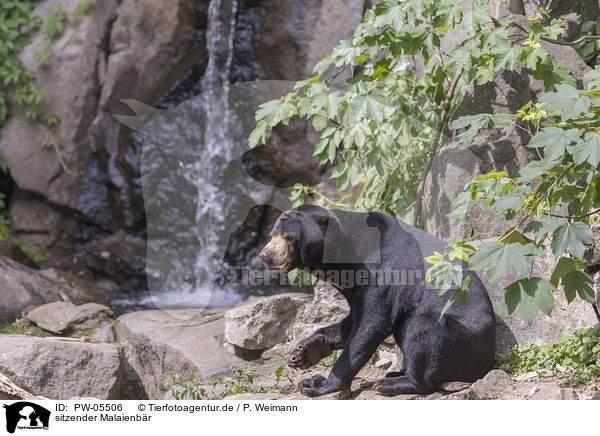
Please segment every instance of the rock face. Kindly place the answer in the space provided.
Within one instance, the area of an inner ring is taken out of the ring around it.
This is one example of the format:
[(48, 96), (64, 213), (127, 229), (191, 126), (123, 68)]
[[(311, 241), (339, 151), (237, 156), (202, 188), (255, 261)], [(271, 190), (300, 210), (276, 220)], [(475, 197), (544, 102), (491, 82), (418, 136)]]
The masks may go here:
[[(451, 214), (457, 207), (456, 197), (473, 177), (493, 170), (506, 172), (512, 177), (518, 175), (518, 170), (535, 157), (532, 149), (526, 149), (525, 145), (530, 139), (528, 134), (514, 125), (504, 129), (490, 129), (480, 133), (469, 150), (458, 150), (455, 140), (456, 131), (447, 132), (443, 145), (434, 159), (432, 167), (427, 179), (424, 193), (423, 210), (425, 230), (444, 240), (460, 239), (468, 236), (473, 232), (483, 238), (499, 235), (515, 224), (478, 205), (464, 221), (457, 221)], [(514, 71), (502, 70), (497, 73), (493, 81), (480, 86), (470, 85), (455, 118), (482, 113), (514, 113), (530, 100), (536, 101), (545, 93), (542, 80), (533, 80), (530, 69), (518, 66)], [(583, 61), (575, 50), (570, 47), (551, 44), (542, 42), (548, 53), (556, 58), (555, 66), (568, 68), (581, 85), (584, 81), (583, 77), (590, 69)]]
[[(0, 293), (3, 297), (0, 301), (0, 323), (8, 322), (20, 317), (22, 311), (25, 307), (47, 303), (54, 301), (69, 301), (76, 303), (98, 302), (108, 304), (108, 296), (102, 291), (89, 285), (85, 287), (73, 286), (65, 280), (53, 280), (42, 274), (26, 267), (9, 259), (0, 257)], [(52, 275), (52, 271), (45, 274)]]
[(336, 288), (326, 283), (319, 281), (314, 287), (314, 296), (306, 308), (296, 320), (290, 330), (291, 334), (288, 340), (289, 345), (295, 347), (296, 343), (308, 337), (318, 329), (342, 320), (348, 314), (350, 309), (346, 300)]
[(310, 300), (310, 297), (299, 294), (283, 294), (274, 296), (258, 298), (227, 311), (224, 316), (225, 324), (225, 341), (231, 344), (247, 350), (264, 350), (282, 342), (289, 336), (288, 330), (292, 325)]
[(92, 397), (100, 399), (119, 399), (121, 376), (120, 350), (118, 346), (107, 344), (91, 344), (78, 341), (55, 338), (42, 338), (18, 335), (0, 335), (0, 370), (16, 384), (29, 392), (53, 399), (67, 399), (73, 397)]
[[(88, 175), (92, 166), (97, 165), (89, 149), (87, 132), (96, 111), (98, 92), (98, 67), (105, 55), (103, 43), (117, 7), (116, 0), (97, 2), (89, 16), (82, 17), (80, 25), (67, 27), (62, 37), (55, 41), (51, 65), (42, 65), (33, 58), (44, 36), (36, 37), (20, 56), (24, 64), (36, 73), (38, 87), (48, 96), (42, 103), (42, 113), (46, 115), (56, 114), (61, 117), (61, 124), (50, 131), (41, 124), (26, 120), (22, 111), (17, 108), (4, 127), (0, 147), (4, 153), (11, 175), (18, 190), (12, 201), (10, 211), (15, 233), (29, 244), (39, 244), (52, 248), (68, 238), (74, 227), (75, 211), (83, 213), (88, 219), (96, 222), (103, 221), (101, 216), (83, 211), (78, 200), (82, 182), (87, 176), (78, 176), (80, 170)], [(70, 11), (78, 4), (77, 0), (47, 0), (36, 6), (36, 14), (50, 13), (53, 5), (61, 3)], [(54, 150), (41, 148), (42, 141), (51, 135), (55, 139), (70, 174), (63, 169)], [(81, 37), (81, 43), (75, 42), (76, 37)], [(105, 189), (101, 197), (107, 197)], [(75, 93), (73, 84), (78, 85)]]
[[(566, 299), (561, 285), (554, 293), (555, 305), (550, 317), (540, 312), (530, 326), (520, 319), (516, 313), (502, 321), (497, 317), (496, 352), (497, 357), (503, 357), (512, 346), (525, 342), (532, 342), (539, 345), (557, 342), (563, 334), (568, 334), (578, 329), (590, 327), (598, 322), (592, 306), (588, 303), (578, 298), (569, 304)], [(505, 287), (518, 279), (510, 272), (490, 284), (485, 274), (479, 274), (490, 294), (495, 312), (498, 313), (498, 303), (504, 292)], [(533, 265), (532, 276), (539, 277), (549, 280), (556, 262), (550, 250), (544, 258), (537, 259)]]
[(192, 374), (208, 382), (215, 376), (228, 374), (233, 365), (243, 366), (243, 361), (228, 353), (223, 348), (223, 336), (224, 326), (222, 310), (209, 313), (199, 310), (158, 311), (154, 310), (126, 314), (118, 318), (116, 326), (117, 341), (124, 345), (124, 379), (121, 399), (162, 399), (168, 391), (166, 384), (168, 377), (179, 374), (183, 380), (189, 380)]
[[(313, 68), (319, 60), (327, 55), (341, 40), (350, 38), (354, 30), (362, 21), (366, 5), (364, 0), (343, 1), (339, 0), (312, 0), (301, 2), (290, 0), (268, 0), (262, 4), (260, 15), (261, 19), (256, 32), (255, 53), (258, 69), (256, 78), (262, 80), (284, 80), (297, 81), (311, 76)], [(258, 171), (264, 177), (281, 186), (289, 186), (298, 182), (313, 184), (319, 182), (322, 174), (313, 155), (314, 145), (319, 138), (309, 122), (302, 120), (295, 120), (288, 126), (279, 126), (273, 131), (266, 147), (261, 147), (256, 150), (258, 157)]]

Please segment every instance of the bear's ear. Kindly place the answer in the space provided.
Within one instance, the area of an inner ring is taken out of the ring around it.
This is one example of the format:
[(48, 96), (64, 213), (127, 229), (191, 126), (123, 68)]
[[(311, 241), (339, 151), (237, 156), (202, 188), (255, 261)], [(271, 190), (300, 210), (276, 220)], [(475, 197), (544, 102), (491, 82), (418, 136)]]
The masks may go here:
[(319, 217), (324, 237), (323, 255), (322, 256), (323, 263), (338, 263), (343, 262), (343, 247), (342, 226), (339, 218), (331, 212), (328, 216)]
[(320, 266), (323, 262), (323, 255), (327, 237), (330, 232), (335, 232), (339, 227), (339, 221), (333, 214), (328, 215), (322, 215), (307, 217), (302, 220), (303, 226), (303, 232), (300, 245), (300, 253), (302, 265), (307, 267), (314, 268)]
[(317, 216), (317, 222), (325, 235), (329, 233), (333, 234), (335, 233), (339, 234), (341, 231), (341, 225), (338, 217), (332, 213), (327, 215)]

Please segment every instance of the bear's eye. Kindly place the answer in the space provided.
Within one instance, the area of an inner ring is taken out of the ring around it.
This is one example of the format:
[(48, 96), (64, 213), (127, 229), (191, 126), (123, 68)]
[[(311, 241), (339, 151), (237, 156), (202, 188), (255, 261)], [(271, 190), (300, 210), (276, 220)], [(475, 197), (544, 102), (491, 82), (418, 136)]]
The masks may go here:
[(291, 242), (295, 239), (294, 238), (291, 234), (286, 234), (285, 237), (286, 241)]

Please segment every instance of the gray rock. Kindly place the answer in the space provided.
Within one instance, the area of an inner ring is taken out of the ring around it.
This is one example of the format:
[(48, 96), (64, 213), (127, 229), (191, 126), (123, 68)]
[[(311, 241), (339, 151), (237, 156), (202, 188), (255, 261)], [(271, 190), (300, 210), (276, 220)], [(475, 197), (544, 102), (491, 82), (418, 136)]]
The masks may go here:
[(93, 344), (56, 338), (43, 338), (19, 335), (0, 335), (0, 370), (22, 388), (35, 394), (54, 399), (65, 399), (73, 397), (94, 397), (102, 399), (118, 399), (121, 385), (121, 368), (119, 347), (111, 344)]
[(76, 305), (66, 302), (55, 302), (36, 307), (26, 312), (25, 317), (29, 320), (45, 330), (49, 331), (56, 334), (62, 334), (71, 331), (83, 330), (94, 338), (95, 329), (100, 329), (101, 335), (98, 339), (102, 342), (114, 342), (114, 337), (109, 337), (112, 330), (110, 325), (113, 314), (111, 309), (105, 306), (95, 303), (88, 303), (81, 305)]
[[(491, 209), (478, 206), (461, 222), (452, 216), (452, 212), (458, 208), (456, 197), (473, 177), (493, 170), (506, 172), (512, 177), (517, 176), (519, 169), (535, 158), (534, 150), (524, 148), (530, 137), (526, 132), (514, 126), (503, 129), (490, 129), (482, 132), (475, 139), (471, 148), (467, 150), (459, 150), (456, 146), (456, 131), (445, 131), (442, 146), (434, 159), (424, 190), (423, 217), (426, 230), (444, 240), (460, 239), (477, 233), (483, 238), (500, 235), (513, 226), (515, 222), (505, 220)], [(471, 85), (454, 117), (483, 113), (514, 113), (530, 100), (537, 101), (545, 92), (542, 80), (533, 80), (530, 70), (519, 65), (514, 71), (502, 70), (495, 74), (494, 81), (480, 86)], [(581, 85), (585, 82), (583, 77), (590, 69), (581, 59), (573, 48), (543, 42), (544, 48), (557, 59), (556, 66), (568, 68)]]
[(514, 383), (508, 374), (501, 370), (491, 370), (486, 376), (481, 379), (476, 381), (472, 386), (465, 390), (449, 394), (441, 399), (454, 400), (473, 400), (498, 399), (502, 397), (506, 391), (510, 389)]
[(304, 313), (304, 319), (306, 323), (329, 324), (339, 321), (348, 314), (350, 308), (346, 300), (338, 289), (331, 285), (322, 281), (318, 281), (314, 287), (314, 296), (308, 307)]
[[(108, 302), (108, 296), (103, 292), (91, 286), (85, 287), (74, 287), (65, 280), (53, 280), (39, 272), (30, 269), (23, 265), (6, 258), (0, 257), (0, 292), (2, 296), (0, 303), (0, 323), (11, 321), (20, 317), (23, 309), (29, 306), (43, 304), (55, 301), (68, 301), (78, 304), (97, 301)], [(47, 272), (48, 276), (53, 274)]]
[(118, 342), (124, 345), (124, 380), (121, 399), (162, 399), (168, 391), (166, 384), (168, 377), (179, 374), (182, 380), (189, 380), (193, 374), (208, 383), (216, 376), (227, 375), (233, 365), (248, 366), (244, 361), (228, 353), (223, 348), (224, 332), (223, 310), (216, 310), (209, 313), (200, 309), (184, 310), (162, 311), (154, 310), (129, 313), (118, 318), (115, 329)]
[(476, 381), (471, 387), (479, 399), (491, 399), (498, 398), (501, 393), (511, 387), (514, 383), (510, 376), (502, 370), (497, 369), (489, 372), (486, 376), (481, 379)]
[[(503, 320), (497, 319), (496, 352), (497, 357), (503, 357), (511, 347), (522, 342), (531, 342), (541, 345), (556, 342), (560, 339), (562, 335), (570, 333), (577, 329), (590, 327), (596, 324), (597, 320), (592, 306), (578, 297), (569, 304), (566, 299), (563, 288), (560, 286), (554, 293), (555, 305), (550, 317), (540, 312), (530, 326), (520, 319), (516, 313)], [(498, 304), (505, 291), (504, 288), (518, 279), (510, 271), (491, 284), (485, 274), (479, 274), (491, 297), (494, 309), (498, 314)], [(534, 263), (531, 276), (550, 279), (556, 261), (549, 249), (545, 258), (538, 258)]]
[(594, 274), (594, 281), (595, 299), (596, 309), (600, 311), (600, 271)]
[(256, 45), (256, 55), (259, 66), (258, 78), (269, 80), (297, 80), (308, 77), (316, 63), (331, 52), (332, 48), (338, 44), (340, 40), (350, 38), (355, 28), (362, 22), (365, 5), (365, 0), (344, 1), (340, 0), (312, 0), (300, 3), (289, 0), (266, 0), (263, 7), (264, 14), (261, 20)]
[(594, 243), (586, 248), (584, 259), (588, 267), (593, 267), (600, 264), (600, 221), (596, 221), (591, 225), (591, 229), (594, 237)]
[(580, 399), (579, 395), (577, 390), (570, 388), (562, 388), (558, 386), (552, 385), (545, 385), (540, 387), (536, 391), (529, 399), (534, 400), (575, 400)]
[(139, 180), (140, 150), (133, 144), (129, 128), (119, 123), (111, 114), (127, 114), (128, 110), (121, 99), (133, 99), (149, 103), (155, 100), (169, 83), (170, 78), (191, 47), (196, 31), (194, 7), (195, 0), (144, 0), (141, 4), (135, 0), (125, 0), (120, 3), (117, 16), (111, 29), (107, 50), (99, 76), (101, 88), (95, 115), (88, 132), (91, 150), (106, 157), (102, 164), (108, 169), (104, 175), (115, 193), (109, 208), (120, 223), (121, 228), (130, 229), (138, 225), (144, 217), (141, 193), (138, 186)]
[(247, 303), (235, 307), (225, 312), (225, 341), (238, 347), (249, 350), (264, 350), (285, 341), (289, 335), (288, 330), (310, 301), (310, 297), (296, 293), (290, 293), (255, 299)]
[(96, 284), (83, 279), (68, 272), (52, 268), (47, 268), (39, 271), (40, 274), (49, 279), (60, 284), (65, 287), (79, 290), (79, 294), (75, 294), (71, 301), (76, 304), (80, 304), (88, 301), (98, 303), (106, 306), (110, 306), (110, 300), (108, 292)]

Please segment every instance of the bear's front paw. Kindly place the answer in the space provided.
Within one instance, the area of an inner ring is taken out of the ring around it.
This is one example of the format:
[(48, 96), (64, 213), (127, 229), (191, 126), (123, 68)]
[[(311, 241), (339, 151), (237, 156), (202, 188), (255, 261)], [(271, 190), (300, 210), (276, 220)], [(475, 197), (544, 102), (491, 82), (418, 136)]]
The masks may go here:
[(305, 379), (300, 382), (298, 386), (300, 391), (302, 394), (310, 397), (314, 397), (326, 394), (327, 393), (324, 385), (326, 384), (326, 378), (322, 376), (318, 375), (310, 379)]
[(322, 358), (326, 357), (332, 353), (332, 348), (327, 344), (323, 338), (317, 338), (305, 341), (298, 345), (295, 350), (291, 354), (288, 363), (289, 366), (295, 368), (306, 369), (318, 363)]

